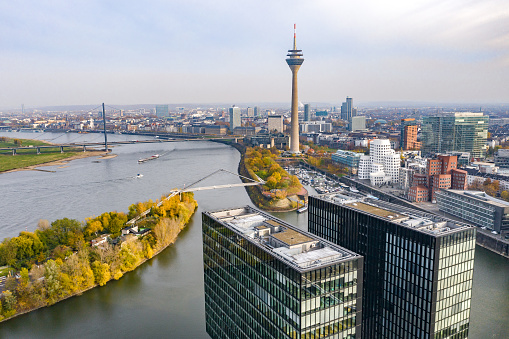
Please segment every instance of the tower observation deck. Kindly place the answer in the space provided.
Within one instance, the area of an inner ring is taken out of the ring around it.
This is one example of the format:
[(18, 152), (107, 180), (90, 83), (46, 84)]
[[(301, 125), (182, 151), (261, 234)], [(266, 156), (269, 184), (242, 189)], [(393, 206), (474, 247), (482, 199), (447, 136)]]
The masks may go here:
[(304, 61), (302, 50), (297, 50), (296, 39), (296, 26), (294, 23), (294, 32), (293, 49), (289, 50), (287, 55), (288, 57), (286, 61), (292, 72), (292, 91), (291, 114), (291, 127), (290, 150), (291, 153), (299, 153), (299, 133), (298, 110), (298, 94), (297, 77), (297, 73), (301, 66)]

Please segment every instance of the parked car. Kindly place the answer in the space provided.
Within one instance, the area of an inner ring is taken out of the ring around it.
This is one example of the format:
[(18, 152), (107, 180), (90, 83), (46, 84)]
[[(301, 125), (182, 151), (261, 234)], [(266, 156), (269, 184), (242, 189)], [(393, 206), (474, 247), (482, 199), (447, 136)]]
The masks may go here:
[(497, 231), (493, 231), (490, 233), (494, 234), (498, 234)]

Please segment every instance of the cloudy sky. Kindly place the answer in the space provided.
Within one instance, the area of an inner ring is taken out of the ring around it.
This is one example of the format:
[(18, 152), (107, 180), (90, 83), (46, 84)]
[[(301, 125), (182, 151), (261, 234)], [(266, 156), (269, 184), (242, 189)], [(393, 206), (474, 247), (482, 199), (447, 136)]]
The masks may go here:
[(293, 24), (297, 22), (297, 44), (304, 54), (305, 61), (299, 73), (299, 101), (339, 103), (348, 95), (357, 102), (392, 101), (461, 102), (468, 103), (509, 103), (509, 6), (507, 0), (360, 0), (354, 1), (326, 0), (218, 0), (114, 1), (96, 0), (26, 1), (0, 1), (0, 107), (88, 104), (105, 102), (113, 104), (285, 102), (290, 100), (291, 73), (285, 62), (286, 52), (292, 46)]

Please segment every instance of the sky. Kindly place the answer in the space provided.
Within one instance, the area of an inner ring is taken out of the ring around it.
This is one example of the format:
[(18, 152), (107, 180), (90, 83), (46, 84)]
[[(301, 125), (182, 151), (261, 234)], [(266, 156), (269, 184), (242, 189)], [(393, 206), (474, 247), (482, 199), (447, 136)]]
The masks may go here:
[(297, 23), (297, 47), (303, 50), (305, 60), (299, 72), (299, 101), (339, 104), (349, 95), (355, 102), (398, 101), (457, 103), (509, 103), (509, 6), (507, 0), (360, 0), (354, 1), (332, 0), (214, 0), (118, 1), (96, 0), (26, 1), (0, 1), (0, 107), (27, 107), (110, 103), (115, 104), (242, 103), (291, 102), (291, 72), (284, 59), (293, 42), (293, 24)]

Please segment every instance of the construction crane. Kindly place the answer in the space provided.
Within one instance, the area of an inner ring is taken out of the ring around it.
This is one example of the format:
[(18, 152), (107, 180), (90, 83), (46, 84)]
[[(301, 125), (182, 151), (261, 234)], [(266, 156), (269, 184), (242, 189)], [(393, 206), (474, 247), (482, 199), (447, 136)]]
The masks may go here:
[[(216, 189), (238, 187), (261, 185), (265, 184), (265, 181), (261, 180), (257, 181), (237, 174), (224, 169), (220, 169), (204, 177), (181, 189), (174, 189), (170, 191), (171, 193), (164, 199), (159, 202), (156, 206), (159, 207), (163, 204), (163, 202), (170, 199), (174, 196), (181, 193), (198, 191)], [(230, 184), (218, 185), (202, 187), (194, 187), (195, 185), (208, 178), (220, 172), (225, 172), (239, 177), (249, 181), (244, 183)], [(127, 225), (134, 224), (139, 220), (143, 218), (151, 212), (151, 208), (149, 208), (136, 217), (126, 222)]]

